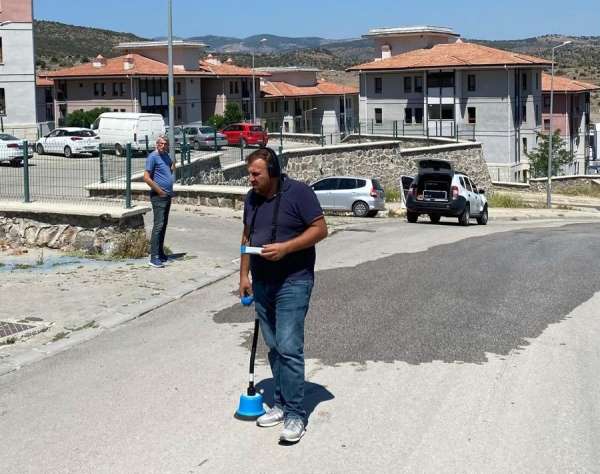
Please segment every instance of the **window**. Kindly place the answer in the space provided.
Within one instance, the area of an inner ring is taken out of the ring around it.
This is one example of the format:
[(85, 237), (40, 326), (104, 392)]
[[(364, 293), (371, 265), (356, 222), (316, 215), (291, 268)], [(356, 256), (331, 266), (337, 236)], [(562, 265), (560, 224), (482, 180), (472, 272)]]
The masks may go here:
[(405, 108), (405, 123), (410, 124), (413, 122), (413, 112), (411, 108)]
[(423, 108), (418, 107), (420, 108), (415, 108), (414, 111), (415, 123), (420, 124), (424, 123), (423, 122)]
[(527, 120), (527, 107), (525, 103), (524, 105), (523, 103), (521, 112), (522, 118), (522, 122), (526, 122)]
[(125, 90), (124, 83), (120, 83), (120, 96), (124, 96), (125, 92)]
[(112, 84), (113, 86), (113, 93), (112, 91), (113, 96), (117, 96), (118, 94), (118, 83), (114, 83)]
[(454, 105), (450, 104), (442, 104), (441, 106), (438, 104), (430, 104), (428, 107), (428, 113), (429, 119), (436, 120), (454, 120)]
[(445, 72), (441, 73), (433, 73), (428, 75), (428, 88), (446, 88), (454, 86), (454, 73), (450, 72)]
[(235, 81), (234, 84), (234, 90), (235, 94), (239, 94), (239, 90), (238, 81)]
[(535, 104), (535, 115), (536, 125), (540, 123), (540, 119), (541, 117), (539, 111), (539, 105), (537, 104)]
[(543, 128), (548, 131), (550, 130), (550, 119), (544, 119)]
[(524, 73), (522, 75), (522, 88), (523, 90), (527, 90), (527, 75), (528, 74)]
[(93, 87), (94, 91), (94, 96), (98, 96), (99, 94), (99, 85), (98, 83), (94, 83)]
[(177, 120), (182, 120), (182, 109), (179, 105), (177, 108)]
[(288, 101), (283, 101), (283, 109), (285, 114), (289, 113), (289, 105)]
[(233, 82), (231, 81), (229, 81), (229, 92), (231, 96), (233, 93)]
[(101, 83), (100, 85), (101, 91), (101, 95), (104, 96), (106, 95), (106, 90), (105, 83)]
[(382, 78), (380, 77), (376, 77), (374, 80), (375, 93), (377, 94), (381, 94), (382, 92)]
[(419, 93), (423, 92), (423, 78), (420, 76), (416, 76), (414, 79), (414, 91), (417, 93)]
[(375, 117), (375, 123), (378, 124), (382, 124), (382, 109), (380, 108), (376, 108), (374, 109)]
[(537, 71), (535, 74), (535, 81), (534, 88), (537, 90), (539, 87), (539, 74)]
[(176, 82), (176, 95), (181, 95), (181, 82)]
[(475, 124), (476, 122), (476, 108), (474, 107), (469, 107), (467, 108), (468, 122), (470, 124)]
[(473, 190), (470, 182), (468, 178), (466, 176), (464, 179), (465, 187), (467, 190), (472, 192)]
[(407, 93), (411, 93), (412, 91), (412, 77), (404, 77), (404, 92)]
[(263, 112), (264, 114), (268, 113), (268, 104), (267, 102), (263, 102)]
[(522, 139), (522, 146), (523, 152), (527, 153), (528, 152), (528, 148), (527, 139), (528, 138), (524, 137)]
[(476, 77), (474, 74), (470, 74), (467, 76), (468, 90), (470, 92), (474, 92), (476, 89)]
[(340, 180), (339, 185), (337, 189), (344, 190), (354, 189), (357, 187), (356, 184), (356, 179), (344, 178)]
[(337, 184), (339, 180), (338, 178), (328, 178), (318, 182), (313, 185), (313, 190), (316, 191), (332, 190), (337, 189)]
[(6, 115), (6, 109), (5, 94), (5, 90), (4, 88), (0, 88), (0, 115)]
[(543, 95), (543, 107), (545, 108), (549, 108), (550, 106), (550, 96), (548, 95)]

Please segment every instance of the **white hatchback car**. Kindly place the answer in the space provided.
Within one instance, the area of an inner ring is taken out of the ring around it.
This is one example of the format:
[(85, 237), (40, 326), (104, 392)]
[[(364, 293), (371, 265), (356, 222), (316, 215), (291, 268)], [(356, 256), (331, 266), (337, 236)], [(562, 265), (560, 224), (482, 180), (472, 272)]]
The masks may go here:
[[(24, 140), (19, 139), (9, 134), (4, 133), (0, 133), (0, 162), (7, 161), (14, 166), (18, 166), (22, 163), (24, 154)], [(28, 151), (28, 157), (31, 158), (33, 154), (30, 148)]]
[(95, 134), (91, 129), (75, 127), (65, 127), (63, 128), (57, 128), (44, 137), (40, 138), (36, 143), (35, 149), (38, 154), (53, 153), (62, 154), (67, 158), (85, 153), (96, 155), (99, 151), (100, 137)]
[(332, 176), (317, 181), (311, 185), (323, 210), (342, 211), (352, 211), (356, 217), (373, 217), (385, 209), (385, 201), (384, 190), (378, 180), (369, 178), (348, 176)]

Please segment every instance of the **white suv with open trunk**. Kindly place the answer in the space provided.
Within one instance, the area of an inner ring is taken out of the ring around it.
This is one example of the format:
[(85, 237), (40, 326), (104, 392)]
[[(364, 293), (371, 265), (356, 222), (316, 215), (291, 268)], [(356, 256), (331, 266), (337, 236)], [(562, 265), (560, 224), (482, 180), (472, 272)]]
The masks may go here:
[(458, 217), (460, 225), (468, 225), (471, 218), (475, 218), (479, 224), (486, 225), (488, 220), (488, 206), (484, 189), (478, 188), (466, 174), (454, 171), (452, 164), (441, 160), (421, 160), (419, 164), (418, 173), (410, 187), (406, 200), (408, 222), (416, 222), (420, 214), (427, 214), (433, 223), (438, 223), (441, 217)]

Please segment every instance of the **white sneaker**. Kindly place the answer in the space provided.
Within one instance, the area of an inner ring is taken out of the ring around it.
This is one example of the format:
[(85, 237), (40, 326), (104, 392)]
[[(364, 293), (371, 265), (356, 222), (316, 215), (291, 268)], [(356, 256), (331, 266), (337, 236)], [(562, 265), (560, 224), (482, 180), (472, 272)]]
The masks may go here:
[(301, 419), (297, 418), (287, 418), (284, 422), (284, 428), (281, 433), (280, 437), (280, 441), (286, 443), (297, 443), (302, 437), (306, 433), (304, 423)]
[(284, 421), (284, 414), (282, 409), (276, 406), (274, 406), (268, 410), (264, 415), (260, 416), (257, 420), (257, 425), (261, 427), (272, 427), (278, 425)]

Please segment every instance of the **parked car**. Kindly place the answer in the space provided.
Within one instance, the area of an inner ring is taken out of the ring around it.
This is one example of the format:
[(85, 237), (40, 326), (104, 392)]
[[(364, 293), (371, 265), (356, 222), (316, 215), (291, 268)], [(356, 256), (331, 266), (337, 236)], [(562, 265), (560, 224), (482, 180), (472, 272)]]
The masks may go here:
[[(183, 126), (186, 134), (188, 142), (193, 146), (195, 150), (200, 150), (204, 148), (215, 149), (215, 130), (213, 127), (194, 124), (188, 124)], [(227, 136), (217, 131), (216, 138), (217, 150), (228, 144)]]
[(325, 178), (315, 182), (311, 186), (324, 210), (347, 211), (352, 211), (355, 216), (360, 217), (373, 217), (377, 215), (378, 211), (384, 210), (385, 206), (384, 190), (380, 184), (376, 179), (372, 179), (359, 177), (345, 176), (338, 177), (334, 176)]
[[(10, 134), (0, 133), (0, 162), (7, 161), (14, 166), (18, 166), (22, 163), (24, 155), (24, 140), (19, 139)], [(28, 149), (28, 157), (31, 158), (34, 154), (29, 146)]]
[(428, 214), (431, 222), (435, 223), (439, 222), (441, 217), (457, 217), (461, 225), (468, 225), (472, 217), (476, 218), (478, 223), (484, 225), (488, 222), (488, 207), (484, 189), (478, 188), (466, 174), (454, 171), (452, 164), (441, 160), (423, 160), (419, 162), (418, 173), (410, 187), (406, 202), (408, 222), (415, 223), (420, 215)]
[(237, 124), (232, 124), (224, 128), (221, 133), (226, 136), (229, 145), (238, 145), (242, 142), (244, 146), (253, 145), (267, 146), (268, 141), (268, 133), (264, 130), (262, 126), (256, 125), (249, 123), (239, 123)]
[(37, 141), (35, 147), (37, 154), (51, 153), (62, 154), (67, 158), (85, 153), (92, 154), (97, 154), (99, 150), (100, 138), (91, 130), (86, 128), (72, 127), (56, 128), (51, 132)]
[(130, 144), (134, 152), (146, 151), (146, 140), (148, 140), (148, 145), (152, 149), (157, 138), (161, 135), (165, 135), (165, 123), (161, 114), (143, 113), (106, 112), (101, 114), (92, 126), (100, 138), (102, 144), (108, 144), (115, 147), (115, 152), (119, 157), (125, 154), (126, 145)]

